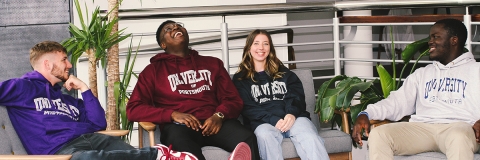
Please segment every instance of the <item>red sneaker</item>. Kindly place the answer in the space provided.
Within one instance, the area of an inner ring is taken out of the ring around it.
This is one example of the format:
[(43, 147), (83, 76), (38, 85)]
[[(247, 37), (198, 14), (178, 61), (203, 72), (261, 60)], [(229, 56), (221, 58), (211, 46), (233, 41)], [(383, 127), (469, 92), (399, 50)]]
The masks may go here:
[(232, 152), (228, 160), (251, 160), (251, 151), (249, 145), (244, 142), (240, 142)]
[(171, 150), (171, 145), (168, 147), (164, 145), (160, 144), (153, 146), (158, 149), (158, 155), (157, 160), (198, 160), (198, 158), (192, 154), (188, 152), (179, 152)]

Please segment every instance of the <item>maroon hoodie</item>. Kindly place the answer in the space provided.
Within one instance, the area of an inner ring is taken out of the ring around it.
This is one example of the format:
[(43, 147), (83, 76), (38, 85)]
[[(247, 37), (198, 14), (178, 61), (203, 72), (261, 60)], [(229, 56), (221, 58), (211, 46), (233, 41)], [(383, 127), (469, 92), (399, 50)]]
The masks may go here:
[(206, 56), (200, 56), (197, 51), (191, 50), (190, 54), (185, 57), (181, 57), (165, 53), (161, 53), (151, 58), (150, 63), (140, 74), (136, 85), (126, 107), (127, 111), (127, 116), (130, 121), (142, 122), (151, 122), (159, 124), (172, 123), (171, 115), (173, 111), (192, 114), (199, 120), (205, 120), (212, 116), (215, 112), (221, 112), (225, 115), (225, 119), (237, 118), (243, 108), (243, 102), (238, 93), (238, 92), (224, 66), (222, 61), (218, 58)]

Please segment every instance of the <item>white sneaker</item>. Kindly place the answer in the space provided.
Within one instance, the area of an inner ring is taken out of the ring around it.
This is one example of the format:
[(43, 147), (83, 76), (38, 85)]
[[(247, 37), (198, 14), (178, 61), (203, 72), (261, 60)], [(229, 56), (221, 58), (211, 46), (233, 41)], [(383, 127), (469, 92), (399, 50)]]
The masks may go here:
[(250, 148), (247, 143), (244, 142), (240, 142), (235, 148), (232, 152), (228, 160), (251, 160), (251, 152)]
[(154, 146), (154, 147), (158, 149), (158, 155), (157, 160), (198, 160), (198, 158), (192, 154), (188, 152), (179, 152), (171, 150), (171, 145), (168, 147), (162, 144), (158, 144)]

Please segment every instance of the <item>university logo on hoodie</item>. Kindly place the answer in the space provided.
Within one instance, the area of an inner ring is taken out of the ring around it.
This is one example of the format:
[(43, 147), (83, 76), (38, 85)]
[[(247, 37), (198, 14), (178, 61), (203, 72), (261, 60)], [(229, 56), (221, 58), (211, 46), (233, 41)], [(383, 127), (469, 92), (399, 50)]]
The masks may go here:
[[(465, 91), (467, 87), (467, 82), (464, 80), (457, 78), (449, 77), (445, 77), (443, 78), (435, 79), (435, 78), (430, 80), (426, 82), (425, 87), (425, 92), (424, 99), (428, 99), (430, 103), (431, 102), (434, 102), (438, 100), (451, 104), (462, 104), (462, 103), (465, 98)], [(452, 93), (451, 95), (447, 96), (439, 96), (441, 92), (447, 92)]]
[(40, 97), (33, 100), (36, 108), (36, 111), (41, 112), (43, 111), (44, 116), (45, 115), (63, 115), (67, 116), (73, 120), (78, 122), (79, 116), (79, 111), (76, 107), (72, 105), (68, 105), (62, 102), (60, 98), (56, 99), (50, 101), (48, 98)]
[(257, 85), (255, 84), (251, 85), (251, 94), (255, 101), (261, 104), (262, 103), (267, 102), (273, 100), (283, 100), (285, 95), (287, 92), (287, 88), (285, 82), (277, 81), (272, 81), (274, 82)]
[[(210, 86), (212, 86), (211, 73), (209, 70), (197, 70), (199, 71), (192, 70), (188, 70), (180, 73), (169, 74), (168, 79), (171, 89), (174, 93), (178, 89), (179, 94), (197, 94), (201, 92), (206, 90), (210, 90)], [(188, 84), (190, 85), (192, 89), (179, 89), (177, 87), (180, 85), (185, 85), (183, 84)], [(199, 83), (205, 85), (197, 86), (197, 82), (198, 83), (203, 81), (205, 81), (205, 83)]]

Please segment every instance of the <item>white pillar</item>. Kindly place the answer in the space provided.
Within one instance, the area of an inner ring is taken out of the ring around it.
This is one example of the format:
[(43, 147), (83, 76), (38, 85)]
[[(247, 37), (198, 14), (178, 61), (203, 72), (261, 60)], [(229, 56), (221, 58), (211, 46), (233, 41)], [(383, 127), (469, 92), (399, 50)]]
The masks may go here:
[[(372, 49), (372, 44), (344, 44), (344, 58), (365, 59), (372, 59), (373, 50)], [(350, 76), (369, 77), (373, 77), (373, 62), (345, 62), (344, 68), (345, 72), (345, 75)], [(352, 41), (372, 41), (372, 26), (358, 26), (356, 34)], [(358, 11), (344, 11), (342, 16), (371, 16), (371, 10), (360, 10)], [(346, 36), (350, 33), (351, 26), (344, 26), (343, 34)]]

